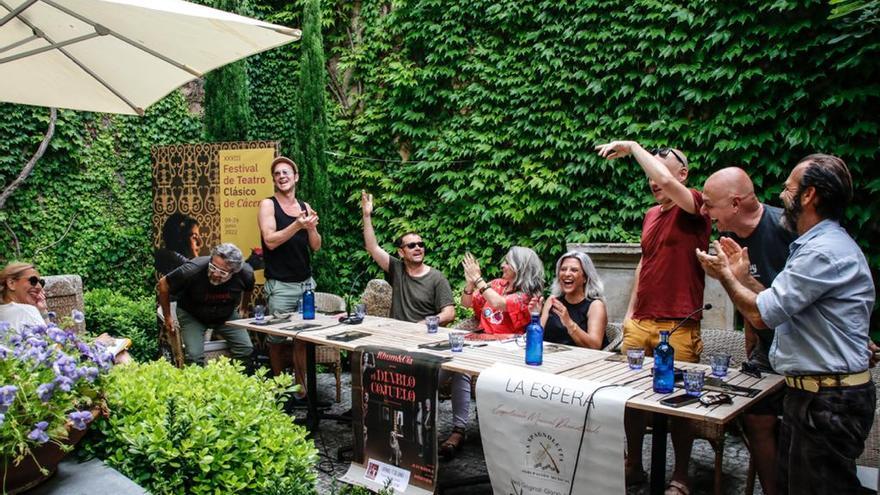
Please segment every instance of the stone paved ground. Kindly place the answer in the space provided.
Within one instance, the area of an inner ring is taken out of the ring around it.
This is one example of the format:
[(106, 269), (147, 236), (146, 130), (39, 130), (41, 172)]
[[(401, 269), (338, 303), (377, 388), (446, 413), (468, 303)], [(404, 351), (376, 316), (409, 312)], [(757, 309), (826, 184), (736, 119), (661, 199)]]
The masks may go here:
[[(314, 437), (315, 443), (321, 454), (319, 465), (319, 494), (330, 493), (333, 481), (347, 471), (348, 463), (336, 461), (336, 451), (340, 446), (351, 445), (351, 425), (325, 420)], [(468, 430), (468, 439), (458, 457), (450, 462), (440, 462), (440, 480), (442, 484), (465, 480), (471, 477), (485, 475), (486, 471), (479, 436), (472, 412), (472, 420)], [(749, 457), (748, 452), (739, 437), (728, 435), (724, 455), (724, 475), (723, 482), (725, 495), (740, 494), (744, 492)], [(692, 494), (709, 494), (713, 492), (714, 461), (714, 449), (704, 440), (696, 440), (690, 467)], [(448, 495), (492, 495), (490, 484), (486, 483), (470, 483), (463, 487), (446, 489), (444, 493)], [(449, 401), (443, 401), (439, 408), (438, 424), (441, 441), (451, 430), (451, 406)], [(340, 413), (350, 408), (350, 387), (349, 376), (346, 372), (343, 376), (343, 401), (339, 404), (334, 404), (329, 413)], [(334, 386), (332, 374), (322, 374), (318, 376), (322, 400), (331, 400)], [(667, 461), (667, 480), (671, 476), (672, 468), (671, 462), (672, 454), (671, 442), (668, 442)], [(644, 466), (650, 466), (650, 436), (646, 436)], [(648, 494), (648, 485), (628, 489), (628, 495)], [(756, 485), (755, 494), (761, 494), (760, 484)]]

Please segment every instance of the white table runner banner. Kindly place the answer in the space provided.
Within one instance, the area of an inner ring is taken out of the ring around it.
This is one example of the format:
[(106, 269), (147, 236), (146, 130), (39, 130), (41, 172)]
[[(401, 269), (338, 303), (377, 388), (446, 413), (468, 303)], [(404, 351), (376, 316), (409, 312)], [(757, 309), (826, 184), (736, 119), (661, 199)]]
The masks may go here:
[(487, 468), (495, 495), (559, 495), (625, 493), (624, 468), (625, 433), (623, 420), (626, 400), (641, 391), (621, 386), (610, 386), (597, 382), (567, 378), (521, 367), (496, 364), (479, 375), (476, 392), (480, 431)]

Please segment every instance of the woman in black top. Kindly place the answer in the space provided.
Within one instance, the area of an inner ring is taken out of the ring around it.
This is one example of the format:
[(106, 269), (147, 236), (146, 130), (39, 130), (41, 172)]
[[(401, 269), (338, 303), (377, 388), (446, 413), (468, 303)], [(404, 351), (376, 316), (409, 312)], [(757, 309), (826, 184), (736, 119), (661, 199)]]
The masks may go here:
[(601, 349), (608, 344), (605, 334), (607, 315), (603, 292), (603, 285), (589, 256), (582, 252), (570, 251), (558, 259), (556, 266), (556, 276), (551, 289), (551, 295), (545, 303), (542, 311), (541, 322), (544, 329), (544, 341), (596, 349)]

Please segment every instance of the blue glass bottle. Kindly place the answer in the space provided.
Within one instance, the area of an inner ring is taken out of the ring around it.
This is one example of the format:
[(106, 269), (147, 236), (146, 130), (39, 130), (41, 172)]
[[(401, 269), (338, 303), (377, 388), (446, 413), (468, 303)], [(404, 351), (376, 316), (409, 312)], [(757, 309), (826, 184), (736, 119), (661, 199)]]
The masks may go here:
[(543, 335), (544, 331), (540, 323), (540, 313), (532, 313), (530, 322), (526, 327), (526, 342), (525, 361), (527, 365), (538, 366), (542, 365), (543, 351)]
[(302, 314), (304, 320), (311, 320), (315, 319), (315, 295), (311, 288), (311, 284), (306, 283), (304, 292), (302, 298)]
[(653, 367), (653, 391), (656, 393), (661, 393), (665, 394), (673, 392), (674, 388), (674, 349), (669, 344), (670, 331), (660, 331), (660, 343), (655, 347), (653, 355), (654, 362)]

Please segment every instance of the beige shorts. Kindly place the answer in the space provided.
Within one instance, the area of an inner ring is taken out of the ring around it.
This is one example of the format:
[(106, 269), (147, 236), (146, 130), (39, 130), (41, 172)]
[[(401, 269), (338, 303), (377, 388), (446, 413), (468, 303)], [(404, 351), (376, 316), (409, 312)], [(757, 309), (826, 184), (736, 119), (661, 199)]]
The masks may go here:
[[(621, 350), (625, 354), (627, 349), (633, 347), (644, 347), (646, 356), (652, 356), (653, 350), (659, 343), (659, 334), (661, 330), (671, 330), (678, 322), (674, 320), (629, 319), (624, 321), (623, 328), (623, 338)], [(673, 348), (675, 353), (675, 360), (695, 363), (699, 362), (703, 347), (701, 336), (701, 327), (699, 321), (690, 320), (681, 326), (670, 336), (670, 344)]]

